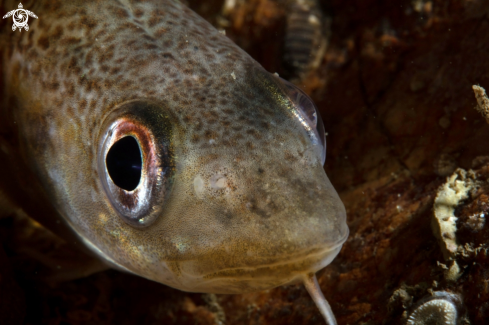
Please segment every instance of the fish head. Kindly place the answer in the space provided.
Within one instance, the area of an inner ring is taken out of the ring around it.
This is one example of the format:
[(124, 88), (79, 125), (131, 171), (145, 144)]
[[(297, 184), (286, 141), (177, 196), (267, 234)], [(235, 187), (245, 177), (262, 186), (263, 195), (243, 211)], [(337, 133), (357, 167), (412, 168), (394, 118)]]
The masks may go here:
[[(297, 88), (260, 68), (250, 66), (247, 73), (225, 87), (226, 99), (203, 111), (179, 111), (164, 101), (135, 99), (119, 104), (105, 119), (99, 134), (97, 160), (98, 188), (93, 191), (100, 193), (105, 217), (93, 219), (85, 238), (94, 238), (97, 246), (113, 263), (132, 272), (186, 291), (222, 293), (239, 293), (257, 291), (302, 280), (304, 274), (313, 273), (330, 263), (339, 251), (348, 234), (345, 209), (324, 171), (325, 141), (321, 120), (311, 100)], [(100, 235), (92, 236), (93, 229), (97, 229)]]

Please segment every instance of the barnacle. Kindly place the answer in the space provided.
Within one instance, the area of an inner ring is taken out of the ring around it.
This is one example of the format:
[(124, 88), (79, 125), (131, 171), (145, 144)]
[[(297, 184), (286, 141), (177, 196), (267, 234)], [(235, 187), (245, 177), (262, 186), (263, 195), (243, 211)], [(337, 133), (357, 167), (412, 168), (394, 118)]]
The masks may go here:
[(284, 44), (284, 62), (291, 74), (295, 77), (301, 78), (311, 70), (317, 68), (320, 64), (327, 46), (327, 36), (325, 32), (329, 29), (329, 20), (324, 17), (317, 0), (310, 0), (304, 1), (290, 0), (284, 1), (287, 5), (287, 20)]
[(409, 316), (406, 324), (409, 325), (457, 325), (460, 318), (462, 309), (462, 303), (460, 297), (454, 294), (442, 291), (435, 292), (430, 296), (420, 301), (414, 308)]

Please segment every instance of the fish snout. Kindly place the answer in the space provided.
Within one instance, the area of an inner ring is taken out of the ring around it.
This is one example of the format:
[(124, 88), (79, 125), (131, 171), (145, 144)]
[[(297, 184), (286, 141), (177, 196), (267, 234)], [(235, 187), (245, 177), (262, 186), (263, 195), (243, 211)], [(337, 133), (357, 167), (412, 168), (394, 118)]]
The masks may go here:
[[(207, 177), (196, 175), (192, 185), (197, 194), (195, 201), (184, 204), (187, 216), (199, 216), (198, 222), (193, 217), (194, 229), (185, 228), (185, 233), (181, 233), (175, 243), (175, 247), (180, 247), (185, 241), (185, 251), (180, 253), (169, 265), (176, 274), (179, 289), (203, 292), (226, 293), (243, 293), (263, 290), (286, 284), (302, 281), (306, 274), (315, 273), (330, 263), (339, 252), (348, 235), (345, 208), (332, 186), (322, 168), (318, 167), (316, 172), (301, 176), (282, 178), (272, 171), (268, 177), (265, 172), (258, 172), (262, 177), (250, 182), (246, 172), (239, 175), (225, 174), (217, 174)], [(192, 222), (182, 218), (181, 222)]]

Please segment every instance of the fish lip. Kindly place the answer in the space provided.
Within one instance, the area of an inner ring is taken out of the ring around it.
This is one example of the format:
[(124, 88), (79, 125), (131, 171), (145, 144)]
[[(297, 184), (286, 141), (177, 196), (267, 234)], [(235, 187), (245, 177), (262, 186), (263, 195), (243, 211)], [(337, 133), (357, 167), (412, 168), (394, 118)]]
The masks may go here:
[(279, 262), (266, 263), (253, 266), (241, 266), (227, 268), (204, 274), (194, 274), (190, 272), (182, 265), (181, 274), (178, 281), (169, 285), (184, 291), (208, 293), (231, 294), (240, 294), (250, 292), (254, 292), (271, 289), (279, 286), (297, 283), (302, 281), (305, 274), (314, 273), (331, 263), (339, 252), (344, 242), (340, 241), (334, 245), (323, 248), (316, 247), (294, 254), (292, 258), (281, 256)]
[[(332, 258), (328, 260), (328, 257), (337, 250), (339, 251), (342, 246), (347, 239), (349, 234), (348, 228), (344, 235), (332, 245), (325, 247), (323, 245), (301, 250), (300, 252), (289, 255), (281, 255), (279, 259), (286, 262), (276, 262), (252, 265), (250, 266), (239, 266), (221, 269), (217, 271), (204, 274), (196, 275), (181, 270), (187, 277), (202, 278), (208, 280), (216, 280), (229, 277), (226, 273), (242, 272), (246, 274), (247, 273), (251, 275), (249, 279), (254, 278), (252, 274), (261, 269), (266, 269), (281, 268), (290, 265), (299, 264), (307, 260), (316, 260), (320, 265), (324, 261), (328, 261), (328, 263), (311, 272), (316, 272), (325, 266), (331, 263), (331, 262), (337, 254), (337, 251)], [(303, 271), (299, 273), (303, 273), (307, 272), (305, 267)], [(309, 263), (309, 267), (315, 263)], [(240, 278), (245, 279), (245, 277), (241, 277)]]

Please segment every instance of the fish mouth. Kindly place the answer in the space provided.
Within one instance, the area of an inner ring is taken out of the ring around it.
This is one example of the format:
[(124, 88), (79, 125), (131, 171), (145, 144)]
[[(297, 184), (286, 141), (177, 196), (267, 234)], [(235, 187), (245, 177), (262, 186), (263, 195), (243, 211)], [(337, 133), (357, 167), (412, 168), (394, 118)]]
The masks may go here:
[[(311, 248), (303, 251), (292, 256), (279, 258), (283, 262), (278, 262), (253, 266), (249, 266), (226, 268), (218, 271), (205, 274), (196, 275), (185, 271), (186, 262), (180, 264), (182, 273), (177, 285), (178, 289), (185, 291), (208, 293), (231, 294), (238, 294), (261, 291), (284, 285), (297, 283), (303, 281), (304, 275), (314, 273), (328, 265), (336, 257), (348, 235), (347, 233), (344, 238), (335, 245), (320, 248), (320, 247)], [(187, 261), (192, 264), (193, 261)]]

